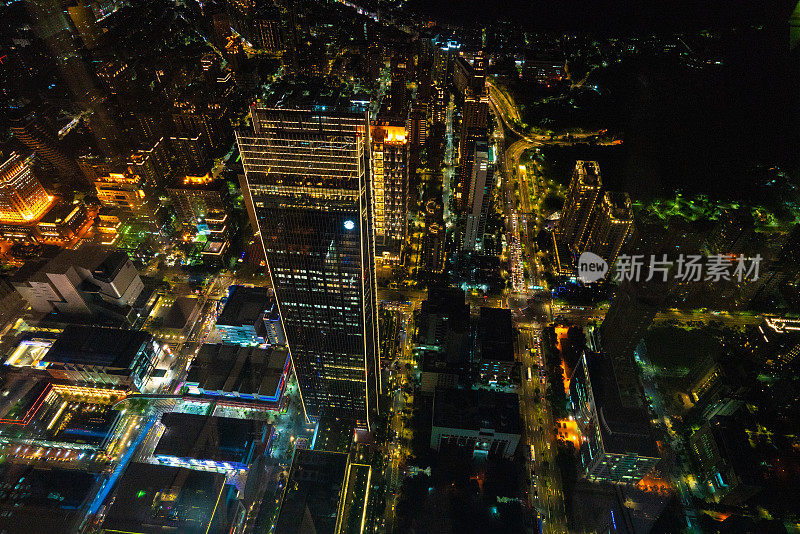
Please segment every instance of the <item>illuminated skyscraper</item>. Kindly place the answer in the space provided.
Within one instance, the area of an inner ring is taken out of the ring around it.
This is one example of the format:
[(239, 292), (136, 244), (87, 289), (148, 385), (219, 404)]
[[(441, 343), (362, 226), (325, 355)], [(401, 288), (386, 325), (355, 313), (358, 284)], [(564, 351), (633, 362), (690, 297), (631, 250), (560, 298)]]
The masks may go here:
[(602, 185), (599, 164), (595, 161), (588, 161), (578, 160), (574, 169), (557, 233), (560, 242), (572, 248), (581, 248), (587, 233), (588, 224)]
[(12, 152), (10, 156), (0, 164), (0, 220), (7, 222), (23, 223), (37, 220), (47, 211), (53, 200), (34, 176), (29, 162)]
[(385, 121), (377, 121), (371, 128), (372, 154), (372, 188), (374, 203), (374, 223), (375, 241), (379, 253), (383, 252), (394, 261), (400, 261), (400, 248), (406, 236), (407, 224), (408, 164), (408, 144), (405, 126)]
[(376, 410), (379, 379), (373, 221), (369, 167), (370, 132), (367, 115), (267, 108), (255, 105), (251, 107), (252, 131), (236, 131), (245, 175), (242, 181), (244, 198), (262, 241), (306, 413), (311, 417), (334, 416), (354, 420), (361, 426), (369, 426), (371, 413)]
[(622, 246), (632, 229), (633, 217), (630, 196), (626, 193), (606, 192), (599, 203), (594, 208), (594, 219), (586, 243), (585, 250), (593, 252), (603, 258), (612, 267)]
[(493, 166), (490, 162), (490, 153), (486, 141), (471, 142), (470, 157), (472, 161), (470, 165), (471, 173), (467, 185), (466, 214), (462, 250), (472, 250), (481, 249), (486, 220), (488, 214), (490, 195), (494, 182), (493, 178), (494, 172)]
[(469, 93), (465, 99), (459, 142), (459, 169), (454, 190), (457, 210), (462, 213), (469, 210), (470, 188), (474, 165), (476, 161), (475, 156), (475, 145), (486, 141), (488, 130), (488, 97), (484, 94), (475, 94)]

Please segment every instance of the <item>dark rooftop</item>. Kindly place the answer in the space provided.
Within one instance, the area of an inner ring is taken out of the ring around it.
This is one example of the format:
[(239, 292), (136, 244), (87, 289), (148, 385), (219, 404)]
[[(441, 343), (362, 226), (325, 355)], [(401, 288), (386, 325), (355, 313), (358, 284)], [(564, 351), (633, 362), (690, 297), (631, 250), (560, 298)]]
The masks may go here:
[(9, 279), (13, 282), (26, 282), (41, 273), (64, 273), (76, 266), (82, 267), (98, 275), (109, 274), (112, 278), (129, 258), (125, 252), (110, 247), (95, 245), (86, 245), (77, 250), (59, 249), (55, 255), (49, 257), (44, 254), (42, 258), (27, 262)]
[(16, 464), (4, 463), (0, 469), (0, 531), (24, 534), (29, 533), (76, 531), (83, 516), (83, 511), (97, 476), (84, 471), (47, 468), (43, 469), (24, 464)]
[(515, 434), (520, 433), (519, 414), (519, 398), (517, 394), (498, 392), (480, 389), (476, 390), (458, 389), (437, 389), (434, 399), (433, 414), (433, 426), (471, 430), (479, 430), (483, 428), (492, 429), (496, 432)]
[(642, 456), (659, 457), (657, 445), (651, 431), (650, 423), (645, 410), (640, 408), (623, 406), (621, 400), (610, 356), (600, 353), (586, 353), (592, 392), (598, 413), (604, 448), (608, 453), (621, 453), (634, 452)]
[(100, 365), (117, 368), (128, 368), (143, 345), (153, 340), (152, 336), (146, 332), (79, 325), (68, 325), (58, 338), (42, 360), (46, 362), (55, 362), (88, 365)]
[(163, 327), (171, 329), (184, 329), (189, 321), (201, 303), (198, 298), (193, 296), (181, 296), (176, 299), (164, 317)]
[(296, 450), (287, 486), (276, 523), (275, 534), (294, 534), (302, 532), (313, 532), (317, 534), (334, 534), (336, 525), (340, 498), (347, 466), (347, 454), (343, 453), (307, 450)]
[(265, 311), (270, 310), (275, 303), (271, 290), (264, 287), (250, 287), (235, 285), (231, 287), (225, 306), (217, 319), (217, 325), (232, 326), (255, 325), (264, 315)]
[(511, 311), (508, 309), (481, 307), (477, 335), (476, 343), (481, 349), (481, 359), (496, 361), (514, 361), (513, 332)]
[(80, 209), (83, 207), (79, 204), (68, 203), (64, 201), (59, 201), (49, 211), (42, 216), (39, 222), (42, 223), (61, 224), (76, 208)]
[(435, 287), (430, 289), (426, 300), (422, 302), (421, 309), (423, 314), (441, 315), (446, 316), (459, 323), (469, 319), (469, 307), (465, 302), (465, 291), (459, 288), (443, 287)]
[(209, 416), (174, 412), (167, 412), (162, 417), (161, 422), (165, 429), (154, 452), (155, 457), (161, 455), (195, 459), (247, 464), (251, 462), (254, 451), (259, 443), (268, 441), (269, 435), (269, 425), (262, 421)]
[(114, 278), (128, 262), (129, 260), (128, 254), (122, 249), (115, 250), (93, 270), (93, 278), (106, 282), (111, 282)]
[(274, 396), (279, 387), (289, 355), (288, 351), (283, 347), (262, 348), (223, 344), (204, 344), (193, 361), (186, 381), (208, 391), (237, 392), (241, 394), (258, 395), (270, 397)]
[(226, 507), (224, 502), (217, 506), (224, 488), (226, 474), (144, 463), (133, 463), (128, 466), (115, 491), (113, 503), (110, 507), (103, 525), (103, 529), (124, 532), (150, 533), (221, 534), (227, 531)]

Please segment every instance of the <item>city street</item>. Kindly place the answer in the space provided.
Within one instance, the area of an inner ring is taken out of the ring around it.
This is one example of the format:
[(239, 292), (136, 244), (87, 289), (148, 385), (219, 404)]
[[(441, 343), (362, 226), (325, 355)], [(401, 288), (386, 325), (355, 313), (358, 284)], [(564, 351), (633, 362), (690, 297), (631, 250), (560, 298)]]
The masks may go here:
[[(415, 364), (412, 353), (413, 341), (411, 334), (413, 330), (413, 315), (416, 305), (401, 304), (393, 307), (402, 317), (402, 329), (406, 333), (403, 339), (398, 358), (389, 364), (389, 372), (390, 376), (387, 388), (390, 398), (390, 413), (388, 419), (388, 438), (384, 448), (385, 460), (384, 478), (387, 482), (387, 490), (385, 516), (385, 532), (392, 532), (394, 527), (396, 506), (402, 478), (401, 467), (410, 451), (404, 446), (404, 441), (410, 441), (412, 431), (406, 429), (403, 419), (402, 412), (410, 403), (405, 400), (407, 395), (403, 390), (403, 386), (411, 381), (414, 371)], [(412, 366), (411, 370), (406, 370), (406, 364)]]
[[(549, 298), (544, 302), (537, 302), (534, 310), (535, 320), (525, 323), (517, 323), (519, 330), (517, 345), (518, 358), (521, 362), (522, 386), (520, 390), (520, 408), (525, 430), (530, 482), (529, 503), (541, 517), (544, 533), (567, 533), (560, 471), (555, 458), (555, 444), (554, 423), (544, 395), (547, 387), (539, 345), (542, 327), (552, 320), (552, 304)], [(504, 194), (513, 289), (515, 293), (509, 299), (517, 309), (528, 307), (528, 287), (544, 288), (534, 242), (536, 216), (531, 205), (530, 188), (537, 194), (541, 191), (535, 181), (518, 163), (527, 149), (550, 142), (563, 143), (562, 139), (554, 141), (523, 136), (511, 123), (519, 121), (519, 113), (504, 95), (487, 82), (490, 92), (490, 104), (496, 121), (495, 138), (500, 152)], [(519, 139), (504, 149), (508, 134), (506, 128)], [(518, 184), (520, 200), (515, 199), (514, 182)], [(525, 272), (525, 258), (531, 266), (530, 272)], [(528, 369), (531, 377), (528, 381)]]
[[(551, 533), (563, 533), (567, 531), (560, 472), (555, 457), (554, 422), (544, 397), (547, 386), (540, 346), (540, 330), (528, 325), (519, 325), (518, 354), (521, 362), (522, 384), (520, 391), (520, 405), (528, 446), (528, 457), (532, 460), (529, 467), (530, 477), (530, 502), (542, 516), (544, 532)], [(531, 379), (527, 380), (529, 370)], [(559, 383), (553, 387), (562, 387)]]

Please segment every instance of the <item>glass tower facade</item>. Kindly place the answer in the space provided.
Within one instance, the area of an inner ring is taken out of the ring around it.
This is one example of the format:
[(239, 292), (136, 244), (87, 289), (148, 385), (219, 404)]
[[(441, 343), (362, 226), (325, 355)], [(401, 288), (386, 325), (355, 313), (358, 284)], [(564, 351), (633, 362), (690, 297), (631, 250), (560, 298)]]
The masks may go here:
[(369, 427), (369, 416), (376, 410), (380, 377), (378, 357), (373, 221), (369, 174), (369, 124), (367, 115), (266, 108), (254, 104), (251, 108), (252, 131), (237, 131), (237, 139), (245, 172), (243, 193), (251, 215), (257, 222), (306, 412), (309, 417), (331, 416), (355, 420), (360, 426)]

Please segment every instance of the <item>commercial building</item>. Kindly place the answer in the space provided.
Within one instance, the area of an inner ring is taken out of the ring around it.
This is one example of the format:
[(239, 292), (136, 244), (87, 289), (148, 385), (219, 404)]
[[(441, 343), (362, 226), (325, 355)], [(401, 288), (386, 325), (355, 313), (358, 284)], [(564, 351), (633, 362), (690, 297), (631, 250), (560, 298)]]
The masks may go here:
[(299, 532), (314, 532), (318, 534), (338, 534), (344, 532), (362, 532), (370, 490), (371, 469), (369, 465), (348, 462), (348, 455), (344, 453), (299, 449), (295, 451), (290, 473), (283, 496), (275, 527), (274, 534), (291, 534)]
[(560, 221), (556, 233), (559, 241), (565, 244), (571, 249), (580, 249), (584, 242), (589, 225), (590, 218), (593, 212), (602, 184), (599, 164), (595, 161), (578, 160), (571, 179)]
[(153, 370), (156, 357), (160, 350), (159, 346), (148, 333), (129, 330), (88, 326), (68, 325), (45, 355), (41, 357), (40, 364), (55, 378), (78, 384), (103, 387), (124, 388), (140, 391)]
[(491, 205), (491, 192), (494, 185), (494, 167), (492, 163), (493, 155), (485, 140), (470, 141), (467, 152), (468, 161), (463, 164), (468, 165), (471, 170), (467, 187), (466, 211), (464, 222), (464, 231), (462, 243), (462, 250), (482, 250), (484, 233), (489, 209)]
[(427, 299), (421, 303), (420, 313), (416, 319), (417, 331), (416, 343), (420, 350), (420, 390), (427, 395), (432, 395), (437, 388), (454, 388), (461, 384), (467, 384), (470, 373), (470, 353), (471, 349), (470, 326), (470, 312), (469, 305), (465, 303), (465, 293), (461, 288), (445, 287), (431, 287), (428, 292)]
[(516, 394), (504, 393), (482, 389), (442, 389), (435, 392), (433, 404), (433, 416), (430, 447), (438, 451), (450, 448), (465, 448), (472, 451), (474, 455), (489, 455), (495, 457), (511, 458), (514, 454), (520, 439), (520, 428), (519, 399)]
[(476, 364), (479, 376), (483, 381), (491, 383), (502, 382), (508, 382), (515, 364), (514, 343), (514, 336), (512, 323), (511, 310), (498, 308), (481, 307), (476, 332), (473, 360)]
[(110, 173), (109, 175), (100, 177), (94, 182), (95, 189), (99, 200), (105, 206), (112, 207), (134, 212), (135, 213), (140, 213), (145, 204), (145, 194), (143, 188), (143, 181), (141, 177), (127, 173)]
[(612, 268), (623, 245), (632, 232), (633, 224), (633, 214), (630, 197), (627, 193), (607, 192), (602, 196), (601, 201), (597, 203), (594, 209), (593, 221), (583, 250), (589, 251), (603, 258)]
[(185, 395), (205, 399), (222, 404), (242, 405), (260, 409), (274, 409), (279, 406), (288, 378), (290, 367), (290, 352), (283, 347), (262, 348), (220, 344), (203, 344), (192, 362), (185, 383)]
[(220, 417), (174, 412), (168, 412), (163, 415), (160, 422), (164, 429), (153, 453), (154, 458), (164, 465), (211, 471), (224, 472), (235, 470), (247, 470), (259, 454), (268, 452), (273, 432), (271, 426), (260, 420)]
[(393, 263), (399, 263), (401, 259), (401, 249), (407, 233), (408, 162), (408, 145), (407, 134), (404, 124), (385, 121), (375, 121), (371, 127), (372, 188), (374, 207), (374, 225), (376, 253)]
[(91, 224), (85, 206), (77, 201), (71, 203), (57, 199), (47, 193), (32, 172), (30, 160), (24, 159), (12, 152), (8, 158), (0, 158), (0, 238), (11, 243), (28, 244), (36, 243), (65, 245), (85, 234)]
[(81, 202), (76, 201), (72, 203), (59, 201), (41, 217), (36, 224), (37, 241), (46, 244), (66, 245), (84, 235), (91, 225), (85, 205)]
[(433, 395), (437, 389), (454, 389), (468, 383), (469, 372), (470, 368), (467, 354), (463, 354), (463, 358), (458, 359), (461, 354), (450, 354), (433, 350), (421, 350), (419, 354), (420, 382), (420, 391), (426, 395)]
[(137, 271), (124, 251), (98, 246), (88, 246), (77, 250), (64, 250), (52, 259), (28, 262), (11, 277), (10, 281), (13, 286), (35, 311), (46, 313), (57, 313), (68, 316), (97, 316), (132, 323), (137, 318), (133, 306), (144, 290), (144, 285)]
[(268, 343), (272, 345), (285, 344), (285, 340), (276, 301), (271, 289), (262, 287), (251, 287), (234, 285), (229, 288), (228, 297), (222, 310), (217, 319), (216, 327), (223, 342), (244, 345), (257, 345)]
[(643, 408), (623, 405), (610, 357), (601, 353), (584, 353), (581, 358), (570, 382), (570, 399), (575, 420), (581, 435), (579, 454), (582, 473), (589, 481), (627, 484), (636, 484), (655, 467), (660, 460), (660, 456), (647, 413)]
[(151, 317), (151, 322), (148, 329), (163, 342), (176, 344), (185, 342), (192, 329), (196, 324), (201, 312), (202, 305), (198, 296), (190, 295), (189, 296), (169, 297), (162, 297), (156, 312)]
[(103, 533), (141, 532), (154, 533), (180, 532), (184, 534), (221, 534), (229, 532), (232, 519), (228, 517), (229, 498), (236, 490), (231, 486), (226, 486), (226, 474), (170, 466), (145, 463), (133, 463), (128, 466), (108, 500), (108, 508), (101, 529)]
[(64, 7), (73, 23), (85, 47), (91, 50), (100, 46), (102, 37), (107, 30), (101, 25), (102, 21), (123, 6), (123, 2), (119, 0), (77, 0)]
[[(127, 394), (125, 390), (80, 386), (55, 381), (45, 373), (29, 372), (24, 375), (16, 372), (0, 404), (0, 422), (3, 428), (3, 437), (7, 446), (24, 445), (17, 450), (19, 461), (57, 458), (65, 461), (74, 460), (83, 453), (106, 454), (113, 443), (118, 427), (122, 420), (121, 409), (114, 408), (114, 404)], [(52, 448), (44, 452), (40, 447)]]
[(380, 374), (378, 362), (377, 314), (371, 181), (369, 171), (369, 125), (367, 115), (267, 108), (254, 104), (251, 108), (253, 130), (236, 132), (245, 172), (243, 192), (248, 211), (260, 235), (306, 412), (311, 417), (330, 415), (355, 420), (360, 425), (369, 426), (370, 413), (377, 409)]
[(634, 352), (650, 326), (664, 299), (663, 290), (660, 294), (655, 287), (646, 287), (642, 284), (622, 283), (615, 294), (608, 311), (599, 329), (601, 350), (610, 357), (613, 365), (615, 378), (624, 406), (642, 406), (643, 393), (638, 375), (638, 369), (634, 357)]
[(44, 468), (23, 463), (4, 462), (0, 467), (0, 522), (4, 531), (22, 534), (37, 534), (43, 532), (78, 532), (98, 475), (89, 472), (73, 469)]
[(465, 302), (465, 291), (459, 288), (434, 286), (429, 289), (426, 300), (421, 303), (420, 314), (417, 320), (417, 344), (422, 348), (441, 352), (469, 354), (470, 307)]
[(475, 158), (476, 143), (485, 142), (488, 134), (488, 95), (469, 95), (464, 101), (463, 113), (458, 146), (459, 154), (458, 160), (459, 164), (458, 174), (453, 193), (456, 201), (456, 209), (461, 213), (467, 212), (469, 208), (470, 188)]
[(27, 223), (40, 219), (47, 211), (53, 203), (53, 199), (44, 189), (33, 173), (31, 162), (12, 152), (8, 158), (2, 158), (0, 153), (0, 197), (0, 220), (4, 223)]
[(700, 477), (710, 491), (712, 500), (725, 505), (740, 505), (763, 489), (765, 480), (761, 472), (757, 454), (750, 444), (746, 429), (732, 416), (717, 416), (705, 424), (690, 437), (690, 447), (700, 468)]
[(758, 334), (753, 338), (752, 349), (757, 360), (763, 365), (764, 369), (775, 370), (782, 370), (791, 368), (793, 363), (800, 353), (800, 320), (784, 317), (766, 317), (764, 321), (758, 328)]

